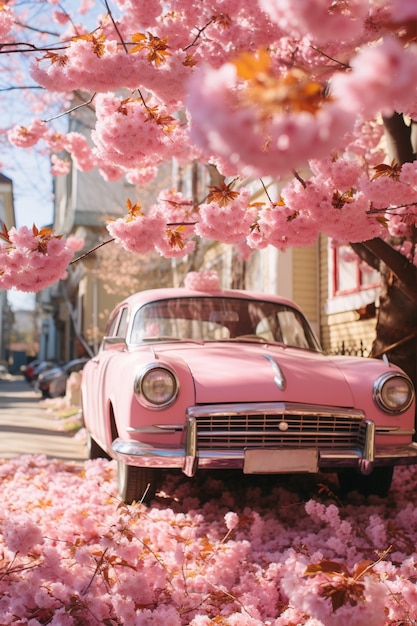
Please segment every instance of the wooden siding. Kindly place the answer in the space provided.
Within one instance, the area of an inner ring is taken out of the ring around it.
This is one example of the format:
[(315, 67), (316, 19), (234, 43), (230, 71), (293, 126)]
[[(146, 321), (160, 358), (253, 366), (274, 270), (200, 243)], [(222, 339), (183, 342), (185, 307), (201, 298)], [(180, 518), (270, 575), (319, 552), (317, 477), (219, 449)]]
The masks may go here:
[(310, 322), (316, 326), (319, 322), (318, 272), (318, 250), (317, 245), (303, 248), (293, 248), (293, 265), (292, 269), (293, 275), (293, 300), (299, 305)]
[(372, 317), (365, 319), (361, 319), (360, 313), (354, 310), (329, 315), (325, 313), (325, 305), (329, 298), (329, 274), (328, 237), (321, 235), (319, 241), (319, 253), (320, 309), (321, 313), (320, 320), (320, 341), (325, 352), (332, 353), (337, 353), (341, 351), (342, 346), (344, 346), (345, 351), (353, 353), (362, 346), (366, 356), (371, 349), (375, 334), (376, 318)]

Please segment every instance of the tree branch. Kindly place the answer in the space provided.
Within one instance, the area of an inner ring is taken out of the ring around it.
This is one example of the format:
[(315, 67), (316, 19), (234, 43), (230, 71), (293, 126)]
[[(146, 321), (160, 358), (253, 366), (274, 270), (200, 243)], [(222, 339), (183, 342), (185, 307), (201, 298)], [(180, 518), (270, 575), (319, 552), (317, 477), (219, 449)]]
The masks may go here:
[(413, 162), (415, 157), (413, 153), (411, 141), (411, 125), (407, 125), (402, 115), (395, 112), (390, 118), (382, 117), (383, 120), (388, 147), (388, 152), (395, 161), (400, 164), (407, 162)]
[(359, 257), (364, 262), (378, 272), (380, 269), (380, 259), (373, 253), (362, 243), (350, 243), (350, 245), (354, 251)]
[(398, 288), (409, 297), (412, 301), (417, 303), (417, 267), (408, 261), (401, 253), (397, 251), (386, 242), (379, 238), (374, 239), (363, 242), (359, 245), (364, 247), (369, 254), (380, 259), (393, 273), (399, 281)]

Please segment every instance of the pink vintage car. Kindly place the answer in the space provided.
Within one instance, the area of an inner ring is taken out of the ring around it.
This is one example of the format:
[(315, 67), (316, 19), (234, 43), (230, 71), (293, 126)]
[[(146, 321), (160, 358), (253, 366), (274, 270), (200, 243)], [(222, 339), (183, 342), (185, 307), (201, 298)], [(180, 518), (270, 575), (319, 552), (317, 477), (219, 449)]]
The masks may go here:
[(243, 291), (175, 288), (145, 291), (126, 298), (111, 314), (100, 350), (85, 366), (82, 382), (82, 401), (90, 458), (105, 456), (117, 459), (119, 496), (126, 502), (151, 500), (164, 471), (179, 467), (190, 478), (197, 470), (240, 468), (244, 474), (269, 474), (328, 471), (337, 472), (343, 491), (358, 489), (366, 494), (385, 495), (390, 487), (394, 466), (417, 463), (417, 444), (413, 443), (415, 407), (413, 384), (403, 372), (385, 360), (325, 355), (300, 309), (293, 303), (280, 297)]

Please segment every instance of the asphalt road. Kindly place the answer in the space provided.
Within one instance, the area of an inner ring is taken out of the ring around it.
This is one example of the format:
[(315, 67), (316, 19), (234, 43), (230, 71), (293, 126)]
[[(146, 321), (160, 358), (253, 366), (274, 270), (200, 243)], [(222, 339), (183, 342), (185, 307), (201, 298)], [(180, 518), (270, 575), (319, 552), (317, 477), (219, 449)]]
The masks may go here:
[(85, 442), (81, 439), (74, 436), (74, 432), (67, 432), (60, 430), (62, 423), (54, 413), (40, 406), (41, 396), (22, 376), (12, 376), (8, 375), (0, 378), (0, 459), (11, 458), (25, 454), (44, 454), (49, 458), (54, 458), (72, 461), (82, 461), (87, 458)]

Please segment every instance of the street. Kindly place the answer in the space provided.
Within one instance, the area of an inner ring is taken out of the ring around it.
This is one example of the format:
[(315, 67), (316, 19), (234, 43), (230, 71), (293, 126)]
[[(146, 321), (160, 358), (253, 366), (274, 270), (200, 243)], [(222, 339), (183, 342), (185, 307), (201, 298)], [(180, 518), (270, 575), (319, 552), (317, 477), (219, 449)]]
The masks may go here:
[(10, 458), (26, 454), (44, 454), (48, 457), (72, 461), (82, 461), (86, 459), (86, 451), (85, 442), (81, 439), (73, 436), (73, 432), (67, 432), (60, 430), (60, 421), (52, 412), (40, 407), (41, 394), (35, 391), (31, 385), (21, 376), (8, 376), (0, 378), (0, 459)]

